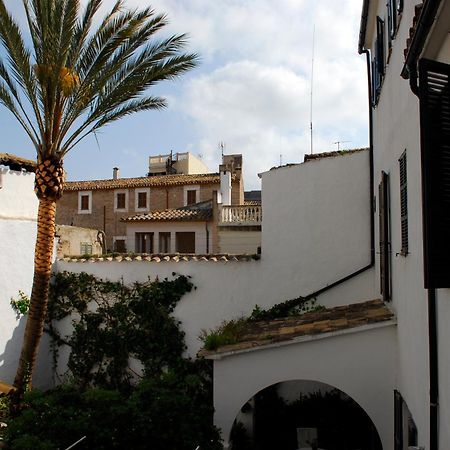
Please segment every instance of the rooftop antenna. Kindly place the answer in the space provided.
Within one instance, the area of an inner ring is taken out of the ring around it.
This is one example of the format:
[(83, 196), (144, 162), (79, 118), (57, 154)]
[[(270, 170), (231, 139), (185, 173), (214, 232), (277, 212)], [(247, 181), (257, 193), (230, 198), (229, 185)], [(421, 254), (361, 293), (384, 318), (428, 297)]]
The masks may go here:
[(223, 160), (224, 155), (224, 151), (226, 147), (226, 144), (222, 141), (220, 142), (219, 143), (219, 147), (221, 151), (221, 154)]
[(310, 153), (313, 154), (313, 94), (314, 66), (314, 62), (315, 40), (315, 25), (314, 23), (313, 29), (312, 50), (311, 71), (311, 78), (310, 107)]
[(340, 144), (351, 142), (352, 141), (335, 141), (337, 142), (333, 142), (332, 144), (337, 145), (337, 151), (340, 151)]

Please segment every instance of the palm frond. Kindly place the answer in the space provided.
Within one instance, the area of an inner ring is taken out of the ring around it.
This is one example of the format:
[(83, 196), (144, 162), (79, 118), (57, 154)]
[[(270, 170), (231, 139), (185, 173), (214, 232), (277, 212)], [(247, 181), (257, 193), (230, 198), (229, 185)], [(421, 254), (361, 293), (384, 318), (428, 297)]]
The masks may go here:
[(22, 89), (32, 108), (35, 116), (40, 133), (45, 132), (37, 98), (38, 92), (35, 78), (33, 72), (30, 53), (26, 48), (20, 30), (18, 26), (12, 17), (7, 11), (3, 0), (0, 0), (0, 41), (5, 49), (11, 70), (12, 77)]

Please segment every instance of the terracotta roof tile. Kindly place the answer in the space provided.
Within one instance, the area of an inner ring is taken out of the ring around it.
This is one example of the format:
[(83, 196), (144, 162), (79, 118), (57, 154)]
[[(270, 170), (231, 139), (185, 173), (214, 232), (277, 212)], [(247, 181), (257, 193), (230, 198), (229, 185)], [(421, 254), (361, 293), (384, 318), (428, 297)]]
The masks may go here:
[(368, 150), (368, 148), (359, 148), (357, 149), (343, 150), (337, 151), (320, 153), (316, 154), (305, 154), (304, 157), (304, 162), (331, 157), (344, 156), (363, 151)]
[(245, 262), (259, 260), (261, 255), (249, 254), (208, 254), (204, 255), (186, 254), (175, 253), (173, 254), (130, 254), (108, 255), (100, 256), (94, 255), (89, 258), (69, 257), (59, 258), (58, 261), (71, 262), (77, 262), (81, 263), (88, 262), (120, 262), (127, 261), (154, 262), (158, 263), (165, 262), (189, 262), (193, 261), (222, 262)]
[(12, 170), (18, 170), (16, 171), (24, 170), (28, 172), (35, 172), (36, 162), (32, 160), (27, 159), (14, 155), (6, 153), (0, 153), (0, 165), (8, 166)]
[(416, 31), (419, 20), (423, 7), (423, 1), (415, 5), (413, 21), (412, 25), (409, 30), (409, 34), (407, 39), (406, 42), (406, 47), (404, 50), (404, 55), (405, 59), (406, 59), (409, 52), (414, 35)]
[[(181, 174), (154, 176), (131, 178), (125, 178), (101, 180), (77, 181), (66, 182), (64, 186), (64, 191), (92, 190), (111, 189), (133, 188), (146, 187), (169, 186), (180, 185), (203, 184), (220, 184), (220, 175), (217, 173), (209, 173), (207, 174), (191, 174), (189, 175)], [(235, 173), (232, 177), (232, 182), (237, 179)]]
[(144, 214), (139, 214), (122, 219), (123, 222), (150, 222), (173, 221), (205, 221), (211, 219), (212, 215), (212, 209), (165, 209), (167, 210), (155, 211)]
[(278, 342), (289, 341), (302, 336), (309, 336), (339, 331), (390, 320), (394, 317), (393, 312), (387, 308), (381, 300), (373, 300), (364, 302), (336, 307), (317, 312), (305, 313), (301, 315), (268, 321), (250, 322), (246, 331), (236, 344), (223, 346), (214, 351), (208, 351), (204, 349), (199, 353), (203, 356), (232, 352), (237, 352), (251, 348), (261, 347)]

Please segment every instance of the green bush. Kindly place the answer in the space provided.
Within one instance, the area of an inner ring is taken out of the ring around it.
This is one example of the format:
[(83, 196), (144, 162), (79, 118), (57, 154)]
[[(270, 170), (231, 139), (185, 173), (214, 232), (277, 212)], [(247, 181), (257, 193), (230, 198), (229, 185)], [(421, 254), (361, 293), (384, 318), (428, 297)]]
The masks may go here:
[(45, 393), (35, 391), (26, 394), (24, 407), (19, 416), (9, 422), (5, 437), (11, 450), (53, 450), (66, 448), (82, 437), (87, 436), (76, 448), (80, 450), (92, 449), (99, 450), (129, 448), (135, 450), (147, 449), (158, 450), (174, 449), (181, 450), (193, 450), (199, 445), (202, 450), (221, 450), (219, 433), (212, 423), (213, 411), (209, 370), (204, 361), (193, 362), (185, 361), (179, 366), (158, 377), (145, 379), (129, 393), (103, 389), (90, 389), (83, 392), (72, 386), (62, 386)]

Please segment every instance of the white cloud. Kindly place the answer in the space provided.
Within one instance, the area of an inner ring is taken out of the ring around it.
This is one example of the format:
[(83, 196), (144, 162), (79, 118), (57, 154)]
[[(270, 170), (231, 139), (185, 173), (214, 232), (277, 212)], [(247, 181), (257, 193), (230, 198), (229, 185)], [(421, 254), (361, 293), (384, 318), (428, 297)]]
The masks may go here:
[[(185, 143), (185, 149), (201, 154), (212, 169), (216, 169), (219, 159), (218, 143), (225, 140), (228, 152), (243, 153), (248, 187), (254, 187), (257, 183), (256, 174), (280, 163), (280, 153), (284, 163), (301, 160), (304, 153), (309, 151), (310, 80), (313, 26), (315, 30), (314, 96), (313, 111), (315, 152), (335, 149), (331, 142), (349, 140), (348, 147), (367, 145), (367, 105), (365, 60), (356, 54), (361, 6), (361, 0), (278, 0), (127, 0), (125, 5), (141, 8), (150, 5), (158, 12), (167, 12), (170, 22), (166, 33), (190, 33), (189, 51), (199, 52), (203, 63), (174, 87), (170, 84), (164, 84), (164, 92), (169, 98), (169, 109), (163, 114), (181, 118), (174, 134)], [(9, 7), (19, 10), (16, 0), (6, 0)], [(116, 0), (104, 0), (104, 6), (109, 8)], [(164, 145), (171, 149), (172, 143), (166, 139)], [(142, 130), (143, 141), (147, 130)], [(187, 123), (189, 127), (189, 134), (185, 128)], [(140, 132), (135, 130), (131, 134), (135, 135)]]

